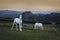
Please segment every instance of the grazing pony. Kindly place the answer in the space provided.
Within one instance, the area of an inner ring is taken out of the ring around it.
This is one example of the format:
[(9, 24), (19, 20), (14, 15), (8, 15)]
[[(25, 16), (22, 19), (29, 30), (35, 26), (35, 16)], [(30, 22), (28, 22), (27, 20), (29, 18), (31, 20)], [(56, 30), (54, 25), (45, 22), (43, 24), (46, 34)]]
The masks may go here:
[(43, 24), (41, 23), (35, 23), (34, 28), (34, 29), (38, 29), (40, 27), (41, 30), (43, 30)]
[(17, 26), (18, 28), (17, 23), (19, 26), (19, 30), (22, 31), (22, 15), (20, 15), (19, 18), (15, 18), (13, 22), (13, 24), (11, 29), (12, 31), (15, 24), (16, 26), (16, 30), (18, 30)]

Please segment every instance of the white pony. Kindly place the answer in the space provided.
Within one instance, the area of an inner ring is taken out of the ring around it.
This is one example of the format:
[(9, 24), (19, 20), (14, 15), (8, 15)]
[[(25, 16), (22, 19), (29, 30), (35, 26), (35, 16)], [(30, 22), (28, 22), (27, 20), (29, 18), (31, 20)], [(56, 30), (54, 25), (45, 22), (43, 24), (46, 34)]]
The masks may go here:
[(34, 28), (34, 29), (38, 29), (40, 27), (41, 30), (43, 30), (43, 24), (41, 23), (35, 23)]
[(15, 23), (16, 27), (16, 30), (18, 30), (17, 26), (18, 28), (17, 23), (19, 26), (19, 30), (22, 31), (22, 15), (20, 15), (19, 18), (15, 18), (13, 22), (13, 24), (11, 29), (12, 31)]

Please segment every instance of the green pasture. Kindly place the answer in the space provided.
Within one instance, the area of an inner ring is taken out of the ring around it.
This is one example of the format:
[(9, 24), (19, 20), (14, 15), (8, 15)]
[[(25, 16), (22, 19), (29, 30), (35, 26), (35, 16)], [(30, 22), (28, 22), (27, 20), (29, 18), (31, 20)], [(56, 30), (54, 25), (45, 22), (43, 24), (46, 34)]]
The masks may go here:
[[(19, 30), (15, 30), (15, 27), (12, 31), (11, 28), (12, 24), (10, 23), (0, 23), (0, 40), (60, 40), (60, 30), (57, 30), (56, 26), (57, 27), (56, 25), (44, 24), (44, 30), (43, 31), (41, 30), (37, 30), (39, 29), (35, 30), (32, 28), (34, 27), (31, 27), (23, 28), (23, 31), (21, 33)], [(30, 26), (32, 25), (31, 23)], [(53, 28), (54, 28), (54, 29), (53, 30)]]

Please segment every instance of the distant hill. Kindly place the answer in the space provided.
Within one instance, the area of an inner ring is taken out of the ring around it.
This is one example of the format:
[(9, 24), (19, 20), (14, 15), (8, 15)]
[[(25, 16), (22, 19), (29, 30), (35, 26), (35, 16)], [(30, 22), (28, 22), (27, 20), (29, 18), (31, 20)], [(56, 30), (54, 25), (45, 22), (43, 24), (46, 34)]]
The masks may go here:
[(4, 18), (9, 17), (13, 18), (17, 17), (21, 14), (23, 13), (19, 11), (17, 11), (7, 10), (3, 10), (1, 11), (0, 9), (0, 18)]

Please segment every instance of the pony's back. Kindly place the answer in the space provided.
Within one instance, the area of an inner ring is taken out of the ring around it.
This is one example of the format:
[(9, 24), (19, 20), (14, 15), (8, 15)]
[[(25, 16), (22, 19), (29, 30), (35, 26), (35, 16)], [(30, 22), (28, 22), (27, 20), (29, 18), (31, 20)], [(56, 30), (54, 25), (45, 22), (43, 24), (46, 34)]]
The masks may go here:
[(36, 26), (43, 26), (43, 24), (41, 23), (35, 23)]

